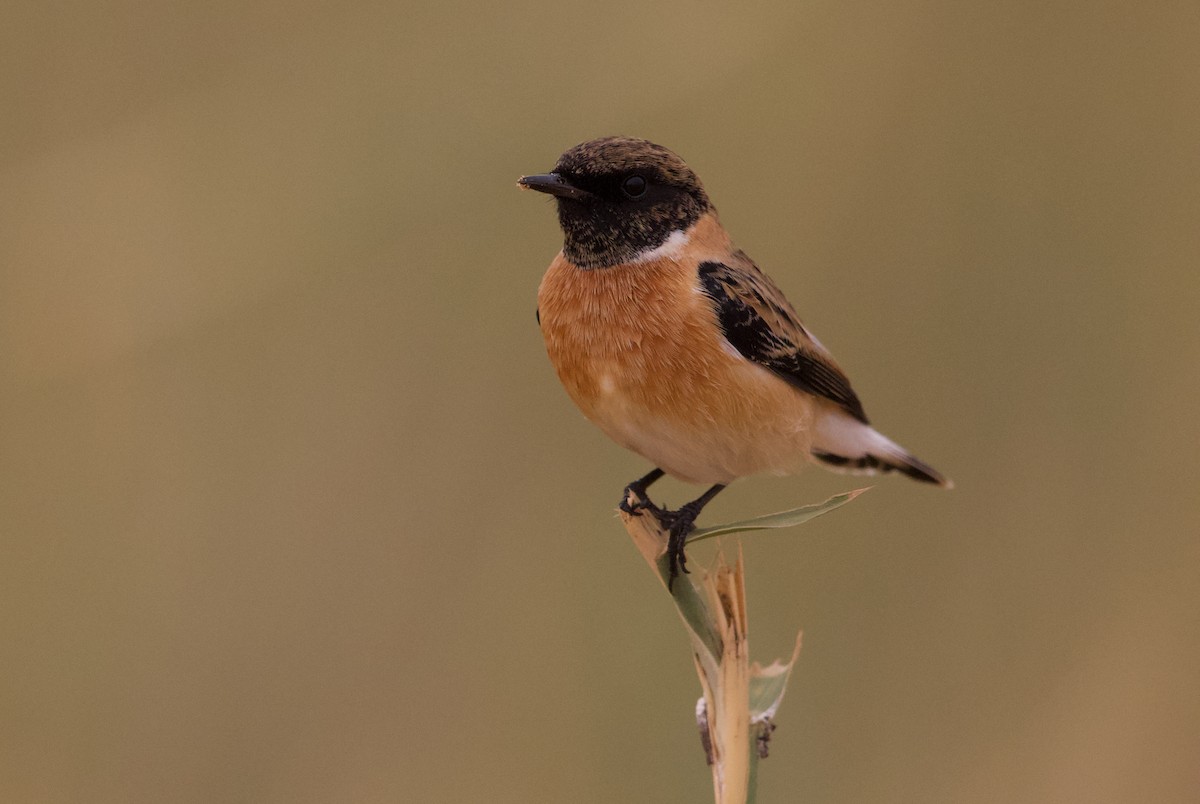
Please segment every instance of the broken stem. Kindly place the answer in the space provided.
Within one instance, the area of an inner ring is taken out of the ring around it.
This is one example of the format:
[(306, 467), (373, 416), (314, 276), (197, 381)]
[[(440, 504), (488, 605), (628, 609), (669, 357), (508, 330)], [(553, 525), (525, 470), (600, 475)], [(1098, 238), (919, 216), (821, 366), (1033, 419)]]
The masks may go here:
[[(714, 568), (676, 577), (670, 593), (690, 637), (703, 696), (697, 705), (696, 715), (702, 743), (712, 775), (716, 804), (752, 804), (755, 798), (758, 758), (766, 756), (767, 742), (774, 727), (772, 718), (781, 700), (786, 682), (800, 650), (799, 636), (791, 660), (785, 665), (777, 662), (766, 668), (750, 663), (743, 560), (739, 544), (737, 560), (731, 567), (719, 551)], [(621, 512), (623, 523), (639, 551), (666, 587), (669, 576), (667, 546), (669, 535), (654, 517)], [(818, 514), (848, 501), (852, 495), (824, 504)], [(805, 519), (818, 515), (805, 509)]]

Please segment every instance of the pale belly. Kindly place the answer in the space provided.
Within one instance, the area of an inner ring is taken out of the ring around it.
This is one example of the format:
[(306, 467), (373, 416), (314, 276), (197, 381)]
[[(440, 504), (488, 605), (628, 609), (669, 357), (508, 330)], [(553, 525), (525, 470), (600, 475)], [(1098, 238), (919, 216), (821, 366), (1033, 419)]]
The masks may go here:
[(588, 418), (617, 443), (637, 453), (676, 478), (692, 483), (726, 484), (739, 477), (765, 472), (788, 473), (804, 466), (811, 447), (811, 411), (802, 396), (758, 366), (728, 366), (719, 378), (690, 383), (675, 405), (668, 408), (645, 404), (645, 389), (601, 373), (598, 396), (574, 399)]

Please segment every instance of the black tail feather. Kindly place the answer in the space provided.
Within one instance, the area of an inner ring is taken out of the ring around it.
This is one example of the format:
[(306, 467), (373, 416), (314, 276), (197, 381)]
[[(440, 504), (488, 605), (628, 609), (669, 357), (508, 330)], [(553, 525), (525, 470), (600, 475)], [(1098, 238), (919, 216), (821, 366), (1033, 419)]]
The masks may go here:
[(912, 456), (907, 454), (890, 459), (870, 454), (853, 458), (814, 450), (811, 456), (837, 470), (868, 473), (897, 471), (918, 481), (930, 483), (948, 488), (952, 487), (952, 483), (933, 468)]

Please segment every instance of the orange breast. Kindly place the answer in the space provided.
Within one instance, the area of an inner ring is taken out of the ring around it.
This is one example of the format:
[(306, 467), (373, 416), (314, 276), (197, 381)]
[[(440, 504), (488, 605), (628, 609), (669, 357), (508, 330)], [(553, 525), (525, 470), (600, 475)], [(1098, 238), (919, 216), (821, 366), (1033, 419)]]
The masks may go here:
[(678, 259), (668, 258), (601, 269), (581, 270), (559, 255), (549, 267), (539, 290), (538, 308), (548, 354), (565, 389), (585, 415), (618, 443), (642, 455), (676, 477), (693, 482), (726, 483), (737, 477), (762, 471), (787, 471), (802, 462), (810, 447), (811, 400), (763, 368), (744, 359), (724, 340), (710, 299), (700, 291), (696, 271), (696, 249), (707, 241), (694, 239)]

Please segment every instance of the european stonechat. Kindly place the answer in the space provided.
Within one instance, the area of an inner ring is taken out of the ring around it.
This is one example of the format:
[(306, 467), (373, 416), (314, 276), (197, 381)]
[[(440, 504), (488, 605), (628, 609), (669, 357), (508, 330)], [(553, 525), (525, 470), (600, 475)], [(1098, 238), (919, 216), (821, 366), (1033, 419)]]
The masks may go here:
[[(550, 359), (565, 389), (584, 415), (616, 442), (651, 461), (657, 468), (629, 485), (620, 505), (629, 512), (651, 511), (669, 532), (670, 581), (685, 568), (684, 542), (702, 508), (733, 479), (761, 472), (789, 473), (811, 460), (835, 471), (866, 474), (896, 470), (917, 480), (950, 488), (950, 481), (870, 426), (863, 405), (828, 350), (808, 331), (775, 283), (732, 243), (696, 174), (672, 150), (639, 138), (608, 137), (585, 142), (563, 153), (550, 173), (521, 177), (519, 186), (554, 195), (565, 243), (540, 282), (537, 316)], [(660, 509), (645, 497), (647, 488), (665, 473), (691, 483), (711, 484), (704, 494), (674, 511)]]

